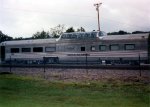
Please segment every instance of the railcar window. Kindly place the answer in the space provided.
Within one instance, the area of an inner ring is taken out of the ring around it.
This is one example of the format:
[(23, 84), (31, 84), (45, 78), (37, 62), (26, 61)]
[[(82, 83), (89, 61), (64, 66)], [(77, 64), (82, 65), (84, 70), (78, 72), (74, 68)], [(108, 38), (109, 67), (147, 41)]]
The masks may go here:
[(22, 48), (22, 52), (31, 52), (31, 48)]
[(106, 36), (107, 34), (105, 32), (101, 31), (100, 33), (99, 31), (99, 36)]
[(76, 37), (75, 33), (74, 35), (73, 33), (71, 36), (72, 39), (75, 39)]
[(95, 51), (96, 50), (95, 46), (91, 46), (91, 51)]
[(78, 33), (77, 36), (78, 39), (82, 38), (80, 33)]
[(119, 50), (119, 45), (117, 44), (113, 44), (115, 45), (110, 45), (110, 50), (113, 51)]
[(80, 33), (80, 38), (84, 39), (84, 34), (82, 33)]
[(33, 52), (43, 52), (43, 47), (34, 47), (33, 50)]
[(99, 32), (99, 36), (103, 36), (103, 33), (101, 32)]
[(74, 33), (75, 38), (78, 38), (78, 34), (76, 33)]
[(91, 34), (91, 38), (95, 38), (97, 33), (98, 32), (92, 32)]
[(85, 38), (90, 38), (90, 33), (85, 33)]
[(11, 53), (19, 53), (19, 48), (11, 48)]
[(125, 44), (125, 50), (134, 50), (135, 48), (135, 44)]
[(85, 47), (81, 47), (81, 51), (85, 51)]
[(99, 45), (99, 50), (102, 51), (106, 51), (106, 45)]
[(67, 40), (68, 39), (72, 38), (72, 34), (68, 34), (67, 36)]
[(45, 47), (45, 51), (48, 52), (55, 52), (56, 51), (56, 47)]
[(63, 34), (61, 38), (65, 39), (66, 38), (66, 34)]

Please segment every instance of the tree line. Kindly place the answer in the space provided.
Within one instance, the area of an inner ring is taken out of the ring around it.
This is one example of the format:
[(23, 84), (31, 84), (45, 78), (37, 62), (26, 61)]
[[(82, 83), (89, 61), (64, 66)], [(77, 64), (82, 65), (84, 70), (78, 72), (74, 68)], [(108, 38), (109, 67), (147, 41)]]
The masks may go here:
[[(56, 27), (50, 28), (50, 31), (47, 31), (47, 32), (43, 30), (44, 31), (39, 32), (39, 31), (32, 35), (32, 37), (27, 38), (17, 37), (19, 38), (14, 38), (3, 33), (2, 32), (1, 30), (0, 33), (0, 43), (4, 41), (19, 40), (24, 40), (35, 39), (39, 39), (54, 38), (58, 38), (61, 34), (65, 33), (78, 32), (85, 32), (85, 29), (82, 27), (81, 27), (76, 30), (74, 29), (76, 28), (70, 27), (66, 30), (65, 26), (63, 25), (57, 25)], [(106, 34), (111, 35), (118, 35), (133, 34), (146, 33), (150, 33), (150, 31), (148, 32), (140, 31), (136, 31), (132, 32), (132, 33), (121, 30), (117, 32), (110, 32)]]
[(32, 35), (32, 37), (26, 38), (20, 37), (14, 38), (3, 33), (2, 32), (1, 30), (0, 33), (0, 43), (4, 41), (17, 40), (26, 40), (35, 39), (39, 39), (54, 38), (58, 38), (61, 34), (65, 33), (78, 32), (85, 32), (85, 29), (82, 27), (81, 27), (76, 30), (72, 27), (70, 27), (66, 30), (65, 26), (63, 25), (59, 25), (61, 24), (57, 25), (56, 27), (50, 28), (50, 31), (46, 31), (42, 30), (44, 31), (39, 31)]

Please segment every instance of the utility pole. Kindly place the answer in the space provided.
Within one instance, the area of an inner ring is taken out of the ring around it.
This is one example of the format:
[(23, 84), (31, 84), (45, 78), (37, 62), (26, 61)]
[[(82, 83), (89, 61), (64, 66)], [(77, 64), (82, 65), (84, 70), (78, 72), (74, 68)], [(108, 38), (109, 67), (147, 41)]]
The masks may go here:
[(98, 16), (98, 30), (100, 33), (100, 26), (99, 13), (99, 7), (103, 4), (101, 3), (97, 3), (93, 5), (97, 8), (96, 9)]

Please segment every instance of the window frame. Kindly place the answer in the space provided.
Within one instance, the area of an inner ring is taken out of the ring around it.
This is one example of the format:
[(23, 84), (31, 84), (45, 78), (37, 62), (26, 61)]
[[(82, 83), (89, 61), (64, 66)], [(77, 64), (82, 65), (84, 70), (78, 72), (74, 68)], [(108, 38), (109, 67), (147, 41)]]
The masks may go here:
[[(20, 49), (18, 48), (11, 48), (10, 51), (12, 53), (19, 53), (20, 51)], [(17, 49), (17, 51), (12, 52), (12, 49)]]
[(85, 47), (83, 46), (79, 49), (83, 52), (85, 51)]
[[(120, 50), (120, 45), (118, 44), (111, 44), (109, 47), (110, 51), (116, 51)], [(116, 50), (112, 50), (111, 46), (112, 47), (113, 46), (118, 46), (118, 49)]]
[[(106, 45), (99, 45), (99, 51), (106, 51), (107, 47)], [(102, 48), (100, 47), (105, 46), (105, 50), (100, 49)]]
[[(136, 44), (124, 44), (124, 50), (135, 50), (135, 45)], [(130, 45), (134, 46), (134, 48), (132, 49), (127, 49), (126, 45), (127, 46), (129, 46)]]
[[(43, 47), (33, 47), (33, 52), (38, 52), (43, 52), (43, 49)], [(38, 50), (35, 51), (36, 48), (37, 50), (39, 48), (41, 48), (42, 50), (40, 51), (36, 51)]]
[[(45, 47), (45, 52), (56, 52), (56, 47)], [(48, 49), (53, 48), (54, 50), (55, 51), (50, 51), (49, 49), (49, 51), (46, 49), (50, 48)]]
[[(21, 48), (21, 52), (24, 53), (31, 52), (31, 48)], [(29, 51), (23, 51), (23, 49), (29, 49)]]
[(95, 46), (91, 46), (91, 51), (96, 51), (96, 47)]

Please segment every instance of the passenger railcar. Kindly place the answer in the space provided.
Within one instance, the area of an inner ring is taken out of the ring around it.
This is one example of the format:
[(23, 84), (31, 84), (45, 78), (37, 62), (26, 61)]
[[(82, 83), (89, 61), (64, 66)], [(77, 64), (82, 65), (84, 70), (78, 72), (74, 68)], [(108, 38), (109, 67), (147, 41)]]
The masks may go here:
[(10, 59), (14, 64), (44, 64), (42, 63), (50, 64), (54, 64), (58, 63), (62, 64), (66, 63), (73, 64), (80, 64), (84, 63), (97, 64), (138, 64), (139, 60), (143, 63), (148, 63), (149, 53), (148, 49), (149, 45), (148, 38), (149, 38), (149, 34), (139, 34), (117, 35), (111, 35), (107, 36), (104, 32), (82, 32), (78, 33), (65, 33), (61, 35), (58, 39), (51, 39), (53, 38), (47, 39), (28, 40), (12, 41), (6, 41), (1, 43), (0, 46), (1, 54), (0, 52), (1, 63), (9, 63)]

